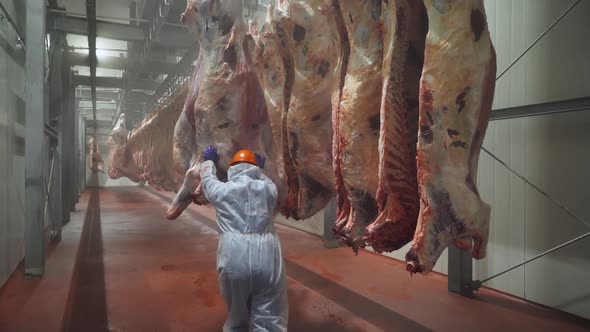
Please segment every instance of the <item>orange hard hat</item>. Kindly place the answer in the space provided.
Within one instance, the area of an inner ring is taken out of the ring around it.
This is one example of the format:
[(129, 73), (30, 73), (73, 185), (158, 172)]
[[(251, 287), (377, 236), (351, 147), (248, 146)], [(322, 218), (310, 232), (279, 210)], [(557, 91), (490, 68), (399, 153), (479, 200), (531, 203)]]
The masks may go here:
[(258, 166), (256, 160), (255, 154), (252, 151), (244, 149), (239, 151), (233, 156), (233, 157), (229, 165), (232, 166), (239, 163), (249, 163), (253, 165)]

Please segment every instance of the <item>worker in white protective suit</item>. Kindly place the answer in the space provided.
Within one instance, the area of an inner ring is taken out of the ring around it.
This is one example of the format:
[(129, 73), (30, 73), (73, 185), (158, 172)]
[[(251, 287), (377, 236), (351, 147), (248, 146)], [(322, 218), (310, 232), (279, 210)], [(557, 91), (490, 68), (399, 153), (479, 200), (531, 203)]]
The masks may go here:
[(217, 179), (215, 164), (219, 159), (216, 149), (209, 145), (204, 154), (205, 161), (201, 166), (201, 189), (207, 200), (215, 207), (220, 236), (217, 255), (217, 267), (220, 291), (228, 308), (228, 318), (222, 331), (248, 331), (250, 327), (255, 331), (287, 331), (288, 313), (286, 278), (280, 243), (273, 224), (274, 213), (277, 201), (277, 188), (270, 178), (263, 174), (264, 158), (247, 150), (240, 150), (234, 157), (230, 164), (227, 183), (222, 182)]

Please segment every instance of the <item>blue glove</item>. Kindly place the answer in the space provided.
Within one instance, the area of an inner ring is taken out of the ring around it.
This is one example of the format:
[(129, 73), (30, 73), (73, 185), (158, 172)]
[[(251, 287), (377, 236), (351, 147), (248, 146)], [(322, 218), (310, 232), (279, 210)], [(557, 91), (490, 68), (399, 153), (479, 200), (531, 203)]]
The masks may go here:
[(219, 156), (215, 147), (214, 147), (210, 145), (204, 150), (204, 160), (206, 161), (210, 160), (214, 162), (215, 163), (219, 161)]
[(257, 164), (260, 168), (264, 168), (265, 162), (265, 157), (257, 153), (255, 153), (256, 162)]

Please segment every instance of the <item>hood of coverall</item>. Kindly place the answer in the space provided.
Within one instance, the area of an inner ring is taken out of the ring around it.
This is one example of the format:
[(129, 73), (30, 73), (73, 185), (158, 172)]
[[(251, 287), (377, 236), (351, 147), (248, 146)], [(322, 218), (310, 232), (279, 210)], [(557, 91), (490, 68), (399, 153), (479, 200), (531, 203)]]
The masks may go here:
[(261, 178), (262, 171), (260, 167), (251, 164), (245, 163), (241, 163), (236, 165), (232, 166), (228, 169), (228, 181), (237, 182), (240, 177), (246, 177), (257, 180), (263, 179)]

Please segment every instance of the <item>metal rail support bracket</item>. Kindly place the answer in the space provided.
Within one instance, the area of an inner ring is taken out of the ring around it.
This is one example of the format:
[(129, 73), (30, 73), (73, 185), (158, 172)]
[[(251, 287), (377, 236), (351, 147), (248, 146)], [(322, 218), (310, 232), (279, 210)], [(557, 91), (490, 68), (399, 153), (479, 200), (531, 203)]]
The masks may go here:
[(462, 250), (451, 244), (448, 249), (448, 291), (469, 297), (473, 295), (472, 280), (472, 261), (471, 252), (468, 250)]

